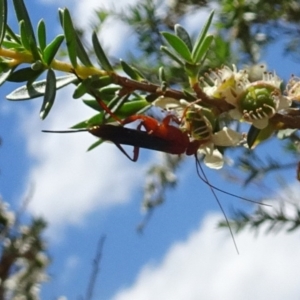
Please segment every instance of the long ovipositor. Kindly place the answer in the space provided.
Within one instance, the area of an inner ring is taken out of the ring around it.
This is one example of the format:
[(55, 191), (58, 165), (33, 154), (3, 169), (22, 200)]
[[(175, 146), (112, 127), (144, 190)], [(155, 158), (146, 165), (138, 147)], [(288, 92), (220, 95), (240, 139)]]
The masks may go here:
[(67, 133), (88, 132), (95, 136), (105, 140), (113, 142), (114, 144), (123, 145), (128, 145), (136, 147), (165, 152), (171, 154), (184, 154), (178, 151), (176, 147), (174, 148), (173, 142), (171, 142), (168, 140), (152, 134), (145, 131), (119, 126), (107, 124), (102, 125), (94, 126), (88, 129), (70, 130), (60, 131), (46, 130), (42, 130), (42, 132), (51, 133)]

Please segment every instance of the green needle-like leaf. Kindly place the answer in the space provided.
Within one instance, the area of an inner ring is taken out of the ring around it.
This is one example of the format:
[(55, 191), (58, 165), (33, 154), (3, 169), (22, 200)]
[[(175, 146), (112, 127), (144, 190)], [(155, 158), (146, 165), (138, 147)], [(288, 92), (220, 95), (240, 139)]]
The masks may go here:
[(100, 104), (95, 100), (83, 100), (83, 103), (89, 107), (100, 112), (101, 110), (102, 112), (102, 108), (98, 105)]
[[(124, 96), (117, 95), (112, 99), (111, 100), (107, 105), (107, 106), (111, 111), (112, 112), (118, 115), (119, 110), (120, 110), (125, 103), (126, 102), (128, 101), (130, 94), (128, 94)], [(107, 113), (104, 115), (104, 119), (107, 120), (111, 118), (111, 115)]]
[(31, 51), (29, 39), (28, 39), (24, 20), (22, 20), (21, 22), (20, 20), (19, 27), (21, 40), (22, 44), (26, 50)]
[(7, 36), (9, 36), (11, 40), (13, 40), (15, 43), (20, 45), (21, 43), (20, 37), (16, 35), (13, 31), (8, 25), (7, 23), (6, 25), (6, 32)]
[(29, 86), (26, 85), (19, 88), (15, 90), (8, 95), (7, 94), (6, 99), (14, 101), (20, 101), (27, 100), (39, 97), (43, 95), (44, 95), (46, 82), (44, 79), (43, 83), (39, 89), (36, 89), (36, 88), (33, 84)]
[(40, 20), (38, 24), (37, 31), (39, 45), (42, 51), (45, 49), (47, 44), (46, 39), (46, 26), (44, 20), (42, 20), (44, 19)]
[[(112, 82), (110, 77), (108, 76), (104, 76), (100, 77), (97, 75), (92, 75), (85, 79), (80, 82), (75, 89), (73, 96), (74, 99), (77, 99), (81, 97), (86, 93), (90, 93), (95, 90), (99, 90), (100, 88), (105, 87), (111, 84)], [(99, 93), (99, 91), (96, 92)]]
[(118, 111), (118, 116), (121, 118), (125, 118), (131, 115), (133, 115), (141, 112), (144, 111), (150, 107), (150, 106), (149, 102), (143, 99), (139, 99), (135, 100), (132, 100), (123, 104), (121, 108)]
[(63, 27), (63, 15), (64, 9), (59, 8), (58, 11), (59, 20), (62, 27)]
[(192, 43), (190, 37), (188, 33), (180, 24), (176, 24), (174, 27), (175, 32), (178, 37), (185, 43), (188, 48), (191, 53), (192, 51)]
[(97, 121), (96, 123), (91, 124), (87, 121), (89, 120), (82, 121), (72, 126), (71, 129), (84, 129), (92, 126), (101, 124), (103, 120), (103, 113), (98, 114), (96, 116), (98, 120)]
[(81, 129), (90, 127), (95, 126), (101, 124), (103, 124), (103, 112), (102, 112), (93, 116), (87, 120), (83, 121), (72, 126), (71, 129)]
[(160, 49), (162, 51), (166, 54), (172, 59), (177, 62), (180, 66), (184, 67), (184, 63), (173, 53), (165, 46), (161, 46)]
[(7, 19), (7, 1), (5, 0), (0, 0), (0, 46), (2, 43), (3, 39), (5, 35)]
[(87, 150), (88, 151), (90, 151), (102, 144), (102, 143), (106, 141), (102, 139), (98, 139), (97, 141), (90, 146), (89, 147)]
[(87, 67), (91, 67), (92, 65), (91, 60), (90, 62), (89, 56), (86, 51), (81, 41), (76, 32), (75, 31), (76, 37), (77, 51), (77, 55), (81, 62)]
[(192, 53), (192, 57), (194, 62), (199, 62), (199, 57), (201, 58), (199, 54), (201, 51), (202, 44), (205, 38), (212, 21), (214, 13), (214, 11), (213, 10), (210, 14), (208, 19), (202, 30), (199, 35), (195, 43)]
[(24, 49), (24, 48), (21, 44), (20, 42), (20, 44), (18, 43), (8, 41), (4, 39), (2, 42), (2, 47), (6, 48), (7, 49), (12, 49), (18, 51), (23, 51)]
[(92, 81), (92, 79), (90, 78), (88, 78), (78, 84), (75, 89), (72, 97), (75, 99), (81, 98), (84, 94), (88, 93), (88, 90), (90, 85)]
[[(247, 140), (247, 141), (249, 148), (253, 147), (258, 145), (264, 141), (270, 138), (273, 134), (276, 129), (271, 122), (267, 126), (262, 129), (258, 129), (256, 128), (252, 125), (248, 133)], [(251, 141), (252, 143), (252, 144), (250, 143)], [(255, 141), (254, 139), (255, 137)]]
[(113, 69), (108, 59), (105, 54), (103, 49), (97, 37), (97, 36), (96, 32), (93, 32), (92, 37), (92, 41), (95, 53), (98, 59), (100, 64), (104, 70), (109, 71), (113, 71)]
[(50, 111), (54, 103), (56, 94), (56, 81), (55, 72), (51, 69), (49, 69), (47, 75), (45, 91), (44, 99), (40, 112), (40, 117), (41, 119), (45, 119)]
[(76, 49), (77, 47), (76, 38), (76, 34), (71, 17), (69, 12), (67, 8), (63, 9), (63, 27), (66, 40), (66, 42), (69, 58), (72, 65), (75, 69), (77, 66), (77, 53)]
[(106, 87), (102, 87), (99, 91), (99, 94), (101, 99), (108, 99), (110, 100), (115, 97), (115, 96), (118, 92), (120, 89), (120, 87), (116, 86), (104, 86)]
[(19, 23), (22, 21), (24, 21), (25, 30), (28, 41), (28, 43), (30, 46), (30, 50), (35, 60), (41, 59), (40, 58), (39, 52), (38, 50), (34, 33), (30, 18), (23, 0), (13, 0), (13, 2), (17, 18)]
[(124, 72), (131, 78), (137, 81), (139, 81), (144, 78), (139, 74), (141, 73), (137, 71), (137, 69), (127, 64), (125, 61), (121, 60), (120, 59), (121, 65), (121, 66)]
[(188, 47), (183, 40), (182, 40), (177, 36), (168, 32), (163, 32), (161, 33), (178, 55), (179, 55), (186, 61), (190, 63), (192, 63), (192, 58), (191, 53)]
[[(117, 115), (120, 119), (124, 119), (129, 116), (132, 115), (143, 112), (150, 107), (150, 106), (149, 102), (144, 99), (138, 99), (136, 100), (131, 100), (127, 102), (122, 104), (123, 105), (118, 108), (116, 107), (115, 106), (113, 110)], [(93, 108), (100, 111), (100, 109), (96, 109), (96, 104), (91, 102), (94, 100), (89, 100), (91, 101), (84, 101), (84, 103), (92, 108)], [(109, 117), (108, 120), (111, 121), (115, 121), (114, 117)], [(99, 103), (98, 106), (99, 108)]]
[(14, 68), (10, 69), (6, 70), (8, 71), (2, 72), (0, 74), (0, 86), (4, 83), (5, 83), (7, 79), (11, 74), (13, 72)]
[(257, 138), (261, 131), (261, 130), (257, 128), (252, 125), (251, 126), (248, 132), (247, 137), (247, 143), (249, 148), (251, 149), (251, 148), (254, 144)]
[(159, 70), (159, 78), (160, 82), (166, 82), (167, 80), (166, 79), (165, 70), (164, 72), (164, 67), (160, 67)]
[(43, 71), (44, 70), (34, 70), (30, 67), (26, 68), (23, 68), (16, 71), (11, 74), (7, 80), (7, 81), (14, 82), (25, 82), (33, 80), (39, 76)]
[(202, 44), (194, 58), (194, 62), (196, 63), (200, 63), (205, 58), (209, 48), (214, 38), (214, 36), (213, 35), (210, 35), (206, 36)]
[[(45, 79), (40, 81), (35, 82), (28, 86), (26, 85), (18, 88), (12, 92), (8, 95), (5, 97), (9, 100), (16, 101), (24, 100), (28, 100), (42, 96), (45, 94), (46, 86), (46, 81)], [(56, 78), (56, 90), (57, 90), (70, 84), (78, 82), (78, 78), (74, 75), (67, 75), (69, 76), (64, 76)]]
[(19, 22), (23, 20), (28, 25), (26, 25), (31, 31), (31, 35), (34, 36), (34, 32), (33, 29), (28, 12), (25, 5), (23, 0), (13, 0), (13, 2), (17, 18)]
[(64, 35), (59, 35), (54, 38), (54, 40), (49, 44), (48, 44), (44, 50), (43, 56), (44, 62), (48, 65), (50, 65), (56, 54), (59, 49), (60, 46), (64, 39)]
[(98, 89), (106, 86), (112, 83), (112, 78), (109, 76), (104, 76), (100, 77), (96, 75), (91, 76), (93, 79), (91, 83), (91, 88), (94, 89)]

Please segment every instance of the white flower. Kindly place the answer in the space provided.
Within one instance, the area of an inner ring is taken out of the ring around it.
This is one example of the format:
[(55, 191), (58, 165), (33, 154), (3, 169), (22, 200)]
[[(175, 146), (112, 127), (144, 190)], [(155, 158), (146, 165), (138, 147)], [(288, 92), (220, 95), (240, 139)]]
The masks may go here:
[(245, 140), (245, 135), (235, 131), (229, 128), (225, 127), (223, 129), (213, 134), (212, 139), (213, 143), (218, 146), (228, 147), (229, 146), (234, 146), (238, 145)]
[(224, 163), (224, 159), (222, 154), (220, 153), (218, 149), (215, 149), (215, 146), (221, 146), (225, 147), (232, 146), (236, 146), (245, 141), (245, 135), (237, 132), (229, 128), (225, 127), (223, 129), (213, 134), (210, 140), (206, 143), (201, 145), (198, 150), (198, 153), (205, 155), (204, 162), (207, 167), (215, 169), (219, 169), (223, 167)]
[(183, 112), (183, 107), (179, 101), (173, 98), (168, 97), (160, 96), (152, 103), (153, 106), (161, 108), (168, 111), (174, 111), (179, 115), (181, 116)]
[[(269, 79), (269, 81), (260, 81), (250, 84), (245, 92), (239, 97), (238, 102), (237, 108), (242, 115), (242, 119), (253, 124), (256, 128), (262, 129), (266, 127), (269, 123), (269, 119), (275, 115), (279, 111), (283, 109), (287, 109), (291, 105), (291, 101), (281, 93), (281, 91), (279, 87), (281, 82), (275, 74), (266, 73), (269, 75), (264, 74), (265, 79)], [(234, 113), (237, 116), (236, 112), (230, 114), (234, 117)]]
[(208, 143), (201, 145), (201, 146), (198, 150), (198, 154), (203, 155), (205, 155), (204, 162), (207, 167), (214, 169), (220, 169), (223, 167), (224, 163), (223, 155), (216, 149), (214, 149), (214, 145), (212, 142), (208, 142)]
[[(236, 65), (233, 65), (231, 70), (228, 66), (224, 66), (220, 69), (212, 70), (208, 73), (205, 74), (205, 81), (202, 77), (201, 81), (204, 86), (203, 90), (208, 96), (213, 97), (218, 99), (222, 99), (231, 104), (236, 106), (237, 99), (245, 90), (247, 86), (250, 82), (248, 79), (248, 73), (244, 70), (237, 71)], [(211, 82), (214, 85), (210, 85)]]
[(286, 89), (287, 97), (291, 100), (295, 100), (300, 101), (300, 78), (293, 75), (292, 74), (291, 78), (288, 83), (286, 87)]
[(242, 120), (251, 123), (257, 128), (262, 129), (267, 126), (271, 117), (273, 117), (276, 112), (289, 108), (291, 104), (291, 97), (298, 98), (300, 99), (300, 87), (299, 80), (294, 78), (291, 79), (287, 88), (287, 97), (282, 94), (280, 88), (282, 81), (275, 73), (267, 72), (263, 72), (261, 80), (254, 82), (250, 82), (246, 70), (240, 70), (239, 72), (234, 64), (231, 70), (228, 66), (225, 66), (220, 69), (214, 70), (206, 74), (206, 78), (201, 80), (203, 86), (203, 90), (208, 96), (228, 102), (235, 107), (229, 114), (233, 118), (241, 121)]
[[(198, 150), (198, 154), (205, 155), (204, 162), (209, 168), (219, 169), (223, 167), (224, 163), (223, 156), (215, 146), (221, 146), (225, 147), (236, 146), (245, 141), (245, 135), (237, 132), (229, 128), (225, 127), (221, 131), (214, 132), (216, 117), (209, 109), (201, 107), (197, 101), (191, 103), (183, 99), (179, 100), (179, 101), (175, 99), (166, 97), (160, 97), (153, 102), (153, 105), (173, 112), (181, 121), (181, 127), (183, 131), (188, 133), (191, 142), (196, 141), (200, 141), (200, 145)], [(222, 81), (227, 76), (231, 76), (234, 72), (228, 68), (224, 68), (224, 72), (220, 74), (220, 78), (216, 75), (215, 81)], [(239, 73), (234, 75), (237, 77), (242, 76), (242, 73)], [(223, 87), (226, 85), (223, 81)], [(224, 87), (223, 93), (226, 89)], [(228, 83), (231, 81), (225, 81)]]

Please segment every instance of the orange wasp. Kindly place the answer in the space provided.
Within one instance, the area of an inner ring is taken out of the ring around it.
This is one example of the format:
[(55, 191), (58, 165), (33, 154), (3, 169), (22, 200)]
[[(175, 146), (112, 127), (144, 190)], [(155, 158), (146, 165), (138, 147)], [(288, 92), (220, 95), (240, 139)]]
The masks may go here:
[[(118, 121), (122, 125), (115, 125), (107, 124), (97, 125), (87, 129), (72, 130), (64, 131), (55, 131), (43, 130), (43, 132), (66, 133), (83, 131), (87, 131), (93, 135), (105, 140), (113, 142), (124, 155), (134, 162), (138, 160), (139, 154), (139, 149), (142, 148), (178, 155), (184, 154), (189, 155), (194, 155), (196, 162), (196, 166), (197, 174), (202, 181), (209, 186), (224, 216), (229, 228), (236, 250), (238, 251), (234, 236), (227, 217), (223, 208), (216, 194), (216, 190), (228, 195), (253, 203), (260, 203), (253, 200), (248, 199), (220, 189), (209, 182), (203, 170), (197, 155), (197, 151), (201, 144), (206, 142), (206, 139), (196, 138), (200, 134), (196, 131), (200, 128), (193, 129), (193, 124), (189, 124), (192, 129), (186, 130), (182, 130), (179, 126), (182, 122), (177, 116), (170, 114), (164, 117), (161, 123), (151, 117), (144, 115), (133, 115), (121, 120), (113, 114), (103, 101), (97, 99), (98, 102), (105, 111)], [(133, 158), (128, 154), (121, 145), (129, 145), (134, 147), (133, 152)], [(141, 121), (135, 130), (123, 126), (136, 121)], [(185, 122), (189, 122), (189, 118), (185, 117)], [(172, 122), (178, 125), (178, 126), (171, 125)], [(194, 139), (190, 138), (194, 133)], [(190, 132), (193, 130), (196, 132)]]
[[(170, 120), (179, 120), (174, 116), (169, 115), (163, 119), (162, 123), (160, 123), (154, 118), (143, 115), (132, 115), (121, 122), (125, 125), (135, 121), (142, 120), (135, 130), (133, 129), (118, 125), (106, 124), (93, 126), (87, 129), (58, 131), (48, 130), (43, 130), (43, 132), (50, 133), (70, 133), (85, 132), (87, 131), (93, 135), (105, 140), (113, 142), (131, 161), (137, 161), (139, 156), (139, 148), (143, 148), (167, 153), (180, 155), (185, 153), (189, 155), (194, 154), (199, 143), (196, 141), (190, 142), (188, 135), (180, 130), (179, 128), (169, 124)], [(133, 154), (131, 158), (121, 145), (129, 145), (134, 147)], [(140, 129), (144, 127), (145, 131)]]
[[(97, 137), (114, 143), (127, 158), (134, 162), (138, 161), (139, 153), (139, 149), (142, 148), (158, 151), (170, 154), (180, 155), (185, 154), (189, 156), (194, 155), (196, 159), (197, 172), (201, 179), (208, 185), (214, 189), (237, 198), (256, 203), (255, 201), (224, 191), (209, 183), (207, 179), (204, 179), (205, 175), (201, 176), (200, 171), (203, 175), (203, 171), (199, 160), (197, 156), (197, 151), (199, 147), (203, 142), (199, 140), (190, 140), (190, 137), (187, 131), (182, 131), (180, 128), (170, 124), (171, 120), (177, 124), (181, 123), (177, 117), (173, 115), (167, 115), (160, 124), (155, 118), (144, 115), (133, 115), (121, 121), (122, 125), (125, 125), (140, 120), (142, 120), (135, 130), (124, 126), (107, 124), (93, 126), (89, 129), (69, 130), (63, 131), (43, 130), (43, 132), (52, 133), (67, 133), (88, 132)], [(128, 145), (134, 147), (133, 154), (133, 158), (128, 154), (121, 145)], [(141, 131), (142, 127), (144, 127), (145, 131)]]

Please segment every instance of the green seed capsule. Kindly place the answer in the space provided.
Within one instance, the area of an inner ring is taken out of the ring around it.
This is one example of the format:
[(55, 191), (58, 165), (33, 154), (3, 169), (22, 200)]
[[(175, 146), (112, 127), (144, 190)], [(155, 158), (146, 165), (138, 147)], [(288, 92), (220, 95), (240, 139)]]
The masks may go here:
[(280, 94), (280, 90), (273, 86), (263, 83), (257, 83), (247, 88), (247, 89), (239, 99), (239, 108), (243, 115), (245, 119), (250, 120), (254, 120), (272, 117), (276, 111), (278, 107), (278, 97)]

